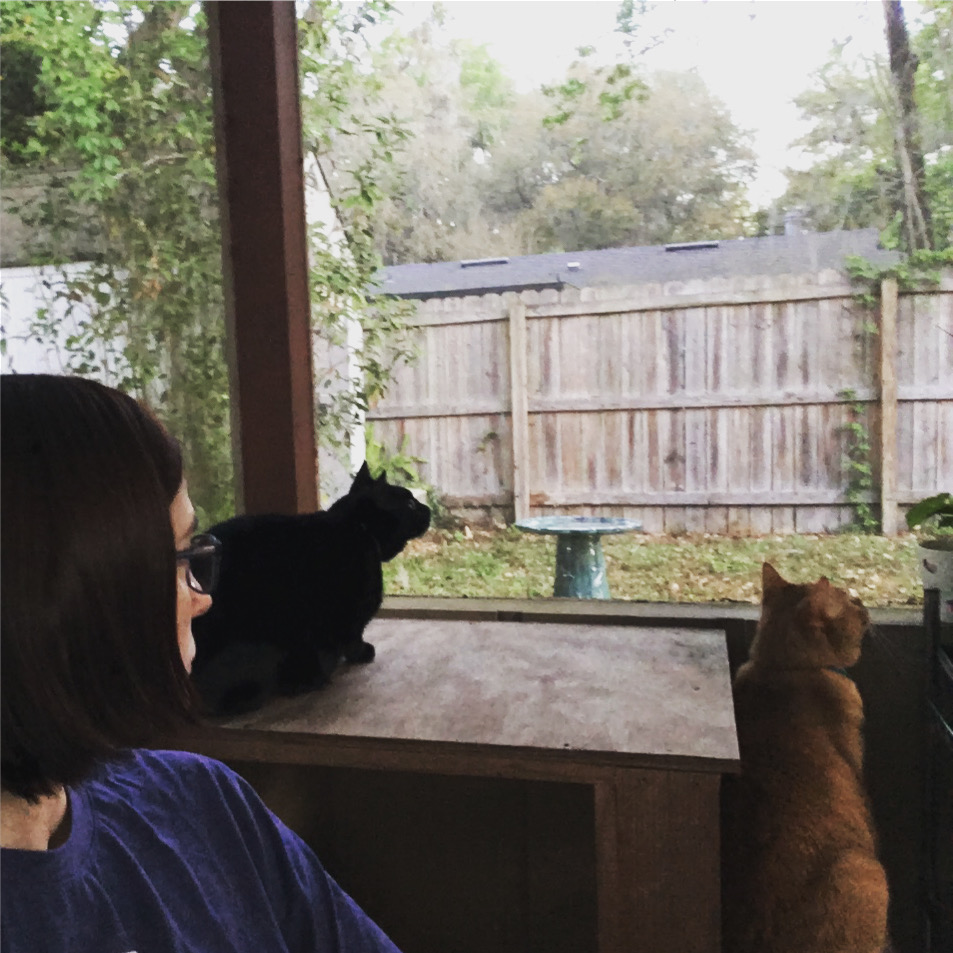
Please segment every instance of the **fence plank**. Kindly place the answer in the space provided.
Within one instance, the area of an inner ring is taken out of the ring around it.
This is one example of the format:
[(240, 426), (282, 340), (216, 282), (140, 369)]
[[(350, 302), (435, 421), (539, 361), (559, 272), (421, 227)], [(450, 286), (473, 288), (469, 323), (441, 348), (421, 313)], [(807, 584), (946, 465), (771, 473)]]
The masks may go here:
[(510, 328), (509, 345), (511, 388), (511, 417), (513, 474), (512, 478), (515, 520), (525, 519), (530, 513), (529, 490), (531, 481), (530, 470), (527, 375), (526, 305), (518, 301), (512, 303), (509, 310)]
[(898, 284), (896, 279), (886, 279), (881, 286), (881, 299), (879, 345), (880, 369), (880, 472), (882, 532), (889, 536), (896, 535), (899, 529), (899, 514), (895, 497), (896, 485), (897, 406), (896, 349), (896, 331), (898, 304)]

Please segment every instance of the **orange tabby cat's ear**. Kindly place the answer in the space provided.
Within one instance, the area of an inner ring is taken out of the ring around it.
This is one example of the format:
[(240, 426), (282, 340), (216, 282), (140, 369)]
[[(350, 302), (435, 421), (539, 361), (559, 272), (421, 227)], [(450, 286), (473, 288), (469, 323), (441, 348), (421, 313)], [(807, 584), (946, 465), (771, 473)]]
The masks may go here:
[(840, 616), (844, 610), (844, 604), (838, 596), (836, 589), (827, 577), (820, 577), (809, 589), (809, 599), (814, 609), (827, 619), (834, 619)]
[(788, 584), (773, 567), (770, 563), (764, 561), (762, 569), (762, 581), (763, 593), (767, 593), (785, 586)]

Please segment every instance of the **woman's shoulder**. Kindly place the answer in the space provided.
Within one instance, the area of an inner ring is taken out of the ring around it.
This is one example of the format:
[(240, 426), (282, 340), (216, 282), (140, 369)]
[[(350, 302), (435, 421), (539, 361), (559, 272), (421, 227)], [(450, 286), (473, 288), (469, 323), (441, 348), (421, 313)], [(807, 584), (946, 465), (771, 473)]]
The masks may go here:
[(116, 778), (123, 777), (130, 779), (143, 776), (178, 778), (184, 775), (190, 778), (232, 779), (238, 776), (223, 763), (202, 755), (180, 750), (150, 749), (137, 748), (127, 750), (119, 757), (105, 766), (102, 774)]
[(175, 750), (131, 749), (101, 767), (89, 784), (95, 794), (131, 799), (140, 802), (182, 797), (194, 805), (201, 801), (204, 793), (216, 803), (221, 803), (223, 796), (229, 801), (233, 797), (246, 802), (250, 794), (250, 788), (237, 773), (224, 764), (206, 756)]
[(220, 850), (227, 850), (237, 840), (276, 841), (282, 837), (281, 826), (248, 783), (229, 767), (211, 758), (180, 751), (133, 749), (105, 765), (84, 788), (97, 823), (124, 836), (135, 830), (148, 837), (148, 827), (167, 828), (174, 819), (175, 830), (185, 836), (215, 843)]

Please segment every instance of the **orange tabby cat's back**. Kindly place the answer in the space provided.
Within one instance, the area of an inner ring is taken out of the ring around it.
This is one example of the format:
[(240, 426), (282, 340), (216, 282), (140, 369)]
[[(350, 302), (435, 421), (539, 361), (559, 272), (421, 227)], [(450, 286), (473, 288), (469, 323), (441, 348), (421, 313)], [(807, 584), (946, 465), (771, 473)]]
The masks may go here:
[(729, 953), (878, 953), (886, 946), (887, 887), (884, 872), (877, 859), (873, 830), (862, 783), (862, 701), (852, 681), (836, 668), (856, 663), (868, 619), (863, 606), (824, 580), (809, 586), (791, 586), (766, 564), (764, 606), (750, 661), (740, 668), (733, 686), (743, 774), (725, 785), (723, 843), (724, 950)]

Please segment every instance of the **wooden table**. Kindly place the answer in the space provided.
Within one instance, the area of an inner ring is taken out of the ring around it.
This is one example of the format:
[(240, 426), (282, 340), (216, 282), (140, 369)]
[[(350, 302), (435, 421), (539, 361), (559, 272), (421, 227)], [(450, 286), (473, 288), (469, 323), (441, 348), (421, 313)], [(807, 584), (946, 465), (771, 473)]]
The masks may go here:
[[(712, 953), (720, 949), (719, 792), (721, 774), (738, 770), (738, 756), (724, 634), (719, 631), (553, 623), (377, 618), (366, 634), (378, 649), (374, 664), (341, 670), (328, 688), (308, 696), (278, 700), (258, 713), (207, 729), (184, 745), (248, 768), (267, 799), (275, 765), (299, 765), (298, 772), (269, 793), (290, 812), (292, 825), (308, 827), (307, 811), (326, 811), (323, 826), (349, 832), (340, 849), (316, 837), (341, 862), (365, 849), (368, 870), (351, 870), (346, 886), (409, 953), (426, 949), (546, 949)], [(437, 840), (452, 844), (453, 860), (441, 862), (432, 843), (413, 863), (405, 859), (427, 833), (406, 834), (413, 815), (421, 825), (446, 824)], [(407, 877), (420, 877), (428, 898), (394, 900)], [(511, 924), (479, 941), (483, 914)], [(482, 833), (466, 833), (496, 798)], [(420, 785), (429, 776), (445, 786), (436, 794)], [(317, 783), (309, 786), (306, 766), (321, 766)], [(368, 777), (374, 771), (374, 795), (354, 780)], [(334, 788), (335, 772), (344, 772), (349, 789)], [(457, 938), (438, 935), (442, 916)], [(591, 903), (586, 900), (586, 870), (591, 870)], [(467, 910), (471, 892), (488, 894)], [(450, 882), (459, 876), (462, 886), (456, 895)], [(584, 935), (591, 910), (591, 943)]]

